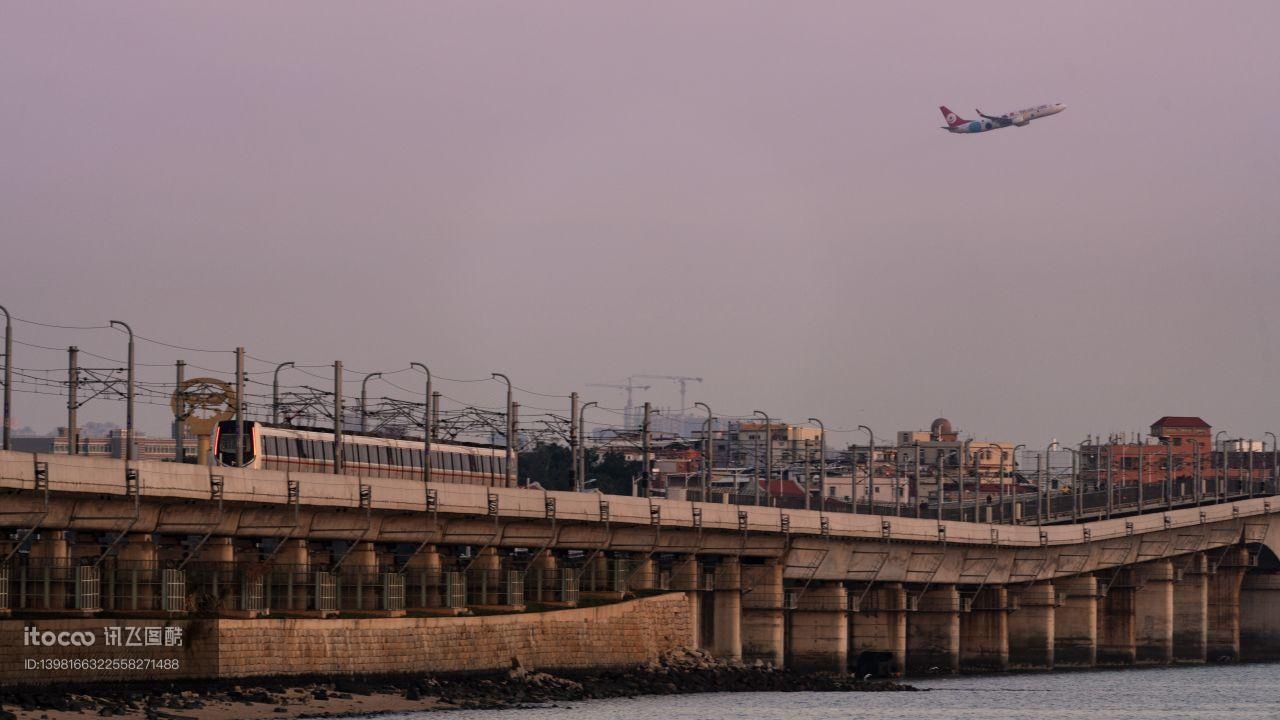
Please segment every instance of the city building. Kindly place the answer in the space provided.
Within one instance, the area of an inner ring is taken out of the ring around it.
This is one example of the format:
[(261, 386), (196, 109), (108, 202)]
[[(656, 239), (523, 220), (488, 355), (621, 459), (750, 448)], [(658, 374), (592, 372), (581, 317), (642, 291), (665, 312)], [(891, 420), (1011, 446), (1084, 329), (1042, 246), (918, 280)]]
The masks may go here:
[[(125, 431), (121, 429), (108, 430), (106, 436), (88, 437), (77, 431), (76, 455), (121, 459), (125, 457)], [(70, 454), (70, 443), (66, 427), (58, 427), (56, 436), (42, 436), (12, 437), (12, 443), (15, 450), (27, 452), (59, 454)], [(173, 437), (164, 438), (150, 437), (143, 433), (135, 431), (134, 438), (137, 460), (174, 461), (176, 456), (176, 442)], [(197, 454), (197, 439), (191, 435), (184, 437), (184, 462), (195, 463)]]

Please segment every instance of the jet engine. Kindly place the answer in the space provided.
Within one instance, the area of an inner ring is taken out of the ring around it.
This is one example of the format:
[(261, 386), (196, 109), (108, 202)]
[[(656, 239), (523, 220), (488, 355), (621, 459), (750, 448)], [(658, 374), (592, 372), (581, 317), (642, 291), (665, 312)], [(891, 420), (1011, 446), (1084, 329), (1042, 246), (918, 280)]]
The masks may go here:
[(1013, 113), (1009, 115), (1009, 117), (1013, 124), (1020, 127), (1029, 124), (1030, 120), (1022, 113)]

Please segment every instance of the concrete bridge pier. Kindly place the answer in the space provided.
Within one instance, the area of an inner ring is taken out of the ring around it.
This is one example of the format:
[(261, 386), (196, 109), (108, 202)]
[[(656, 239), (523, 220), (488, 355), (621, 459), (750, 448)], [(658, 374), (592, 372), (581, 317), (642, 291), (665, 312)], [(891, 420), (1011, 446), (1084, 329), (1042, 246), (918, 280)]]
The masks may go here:
[(1271, 661), (1280, 659), (1280, 573), (1251, 573), (1244, 576), (1239, 593), (1240, 659), (1247, 661)]
[(1054, 584), (1047, 582), (1040, 582), (1018, 591), (1016, 609), (1008, 615), (1009, 667), (1021, 669), (1048, 670), (1054, 668), (1055, 658), (1057, 596)]
[(848, 667), (848, 606), (847, 591), (843, 584), (838, 582), (813, 582), (800, 594), (797, 605), (790, 618), (790, 667), (798, 671), (845, 672)]
[(74, 579), (73, 571), (71, 567), (71, 547), (68, 531), (42, 531), (31, 546), (28, 558), (33, 579), (48, 579), (47, 605), (43, 596), (36, 603), (41, 609), (58, 610), (67, 609), (70, 598), (68, 588)]
[[(409, 578), (409, 585), (415, 589), (413, 593), (406, 592), (406, 606), (414, 608), (437, 608), (442, 605), (440, 592), (442, 580), (442, 562), (440, 554), (434, 545), (429, 545), (408, 559), (405, 575)], [(536, 568), (541, 562), (544, 570), (548, 562), (554, 567), (555, 557), (547, 553), (534, 562)]]
[(1176, 581), (1173, 586), (1173, 604), (1174, 608), (1172, 657), (1175, 662), (1203, 663), (1206, 659), (1208, 616), (1209, 578), (1207, 572), (1207, 560), (1203, 553), (1196, 553), (1179, 559), (1175, 567)]
[(303, 538), (284, 539), (275, 557), (275, 564), (286, 593), (285, 604), (291, 610), (307, 610), (312, 609), (314, 590), (314, 578), (312, 572), (311, 555), (308, 542)]
[(653, 557), (646, 556), (636, 559), (629, 569), (628, 580), (628, 590), (635, 592), (641, 592), (650, 591), (658, 587), (657, 564)]
[(1216, 568), (1210, 567), (1211, 574), (1209, 578), (1207, 624), (1206, 659), (1211, 662), (1235, 662), (1241, 659), (1241, 619), (1242, 585), (1248, 565), (1248, 552), (1243, 548), (1231, 548), (1220, 558)]
[(869, 590), (860, 606), (850, 616), (849, 662), (854, 667), (861, 652), (892, 652), (895, 667), (900, 671), (906, 668), (907, 631), (906, 593), (901, 583), (884, 583)]
[(551, 602), (557, 600), (552, 579), (557, 577), (557, 558), (552, 552), (548, 551), (540, 554), (532, 561), (525, 574), (525, 597), (530, 601), (537, 603)]
[(1168, 664), (1173, 658), (1174, 619), (1174, 571), (1172, 562), (1168, 560), (1157, 560), (1139, 565), (1132, 569), (1135, 580), (1133, 626), (1134, 624), (1135, 663)]
[(742, 660), (742, 623), (741, 566), (738, 557), (724, 557), (715, 570), (713, 598), (713, 654), (718, 658), (726, 660)]
[[(468, 596), (467, 600), (469, 605), (496, 606), (502, 604), (501, 595), (501, 578), (502, 558), (495, 546), (481, 549), (473, 560), (468, 573)], [(599, 559), (604, 558), (602, 553)]]
[(158, 564), (158, 547), (149, 533), (131, 533), (126, 536), (123, 544), (119, 547), (114, 578), (114, 588), (104, 587), (104, 598), (110, 593), (120, 606), (112, 609), (121, 610), (158, 610), (157, 600), (159, 596), (157, 584), (159, 579)]
[(960, 640), (959, 595), (955, 585), (936, 585), (919, 597), (917, 609), (907, 614), (907, 669), (910, 674), (926, 675), (958, 672), (960, 665)]
[(1007, 671), (1009, 660), (1008, 610), (1008, 593), (1004, 587), (988, 587), (980, 590), (972, 599), (969, 611), (960, 613), (960, 669), (967, 671)]
[(1118, 570), (1119, 574), (1105, 591), (1098, 608), (1097, 619), (1097, 644), (1096, 661), (1098, 665), (1133, 665), (1136, 659), (1135, 615), (1135, 597), (1137, 588), (1130, 570)]
[(377, 584), (378, 562), (374, 543), (367, 541), (359, 541), (346, 557), (343, 567), (344, 572), (343, 594), (355, 600), (357, 611), (379, 610), (377, 594)]
[(785, 661), (785, 642), (786, 620), (783, 608), (783, 575), (784, 565), (774, 560), (770, 560), (760, 565), (743, 565), (741, 569), (743, 589), (742, 603), (742, 656), (745, 661), (761, 660), (782, 668)]
[(701, 577), (701, 567), (695, 555), (687, 555), (675, 559), (672, 565), (670, 581), (671, 587), (685, 592), (691, 631), (688, 645), (695, 648), (704, 649), (705, 644), (702, 640), (702, 594), (699, 589)]
[(239, 610), (241, 589), (236, 581), (235, 570), (236, 557), (235, 538), (228, 536), (209, 537), (199, 550), (194, 560), (207, 568), (203, 590), (211, 599), (217, 611), (232, 611)]
[(1096, 576), (1086, 574), (1056, 580), (1054, 587), (1062, 602), (1054, 612), (1053, 655), (1055, 666), (1092, 667), (1097, 663), (1098, 637), (1098, 604), (1099, 596)]

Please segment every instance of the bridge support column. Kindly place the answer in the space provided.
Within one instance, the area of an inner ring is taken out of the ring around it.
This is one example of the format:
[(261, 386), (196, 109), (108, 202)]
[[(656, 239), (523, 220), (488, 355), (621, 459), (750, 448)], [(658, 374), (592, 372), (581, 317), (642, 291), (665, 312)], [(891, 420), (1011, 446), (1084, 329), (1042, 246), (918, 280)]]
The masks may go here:
[(1053, 669), (1055, 661), (1056, 619), (1057, 599), (1054, 584), (1047, 582), (1040, 582), (1023, 589), (1017, 595), (1017, 607), (1008, 617), (1008, 633), (1009, 663), (1012, 668), (1045, 670)]
[(1054, 610), (1054, 662), (1056, 666), (1092, 667), (1097, 662), (1098, 628), (1098, 591), (1096, 578), (1091, 575), (1081, 575), (1055, 580), (1055, 590), (1060, 595), (1062, 604)]
[(688, 613), (690, 618), (691, 636), (688, 640), (689, 647), (704, 649), (706, 644), (702, 639), (702, 594), (700, 590), (700, 565), (695, 555), (690, 555), (677, 558), (672, 566), (672, 572), (670, 582), (672, 589), (684, 590), (688, 607)]
[(1221, 560), (1209, 579), (1208, 602), (1208, 620), (1206, 650), (1206, 659), (1212, 662), (1234, 662), (1241, 659), (1241, 620), (1242, 584), (1248, 564), (1248, 552), (1242, 548), (1231, 548)]
[(342, 567), (343, 585), (340, 609), (369, 610), (377, 610), (378, 565), (374, 543), (367, 541), (361, 541), (356, 543), (347, 556)]
[(298, 538), (282, 540), (283, 547), (277, 552), (275, 562), (277, 572), (281, 574), (285, 583), (285, 597), (272, 599), (272, 606), (293, 610), (306, 610), (311, 609), (313, 590), (315, 583), (311, 570), (310, 553), (307, 540)]
[(1099, 604), (1097, 619), (1097, 665), (1132, 665), (1136, 658), (1135, 633), (1135, 589), (1130, 569), (1116, 571), (1122, 573), (1110, 586)]
[(920, 675), (958, 672), (959, 667), (960, 642), (959, 595), (954, 585), (940, 585), (932, 588), (919, 597), (917, 609), (907, 614), (907, 669), (910, 674)]
[(762, 660), (780, 668), (784, 665), (785, 619), (783, 608), (783, 563), (770, 561), (762, 565), (744, 565), (741, 569), (744, 590), (742, 608), (742, 656), (745, 661)]
[(981, 589), (973, 599), (969, 611), (960, 613), (961, 641), (961, 669), (968, 671), (1007, 671), (1009, 658), (1008, 615), (1007, 590), (1001, 586)]
[(407, 583), (406, 592), (406, 607), (415, 608), (437, 608), (441, 606), (440, 588), (443, 581), (441, 573), (442, 567), (440, 554), (434, 544), (425, 547), (407, 560), (405, 574)]
[[(68, 587), (74, 580), (74, 571), (71, 566), (71, 550), (67, 531), (40, 531), (39, 537), (32, 543), (28, 559), (30, 580), (48, 580), (47, 606), (43, 592), (36, 605), (41, 609), (58, 610), (69, 609), (74, 606), (74, 598), (69, 598)], [(11, 571), (13, 577), (17, 571)]]
[(1201, 552), (1181, 558), (1176, 564), (1177, 581), (1173, 585), (1173, 604), (1174, 608), (1172, 657), (1175, 662), (1203, 663), (1206, 659), (1206, 646), (1207, 636), (1209, 583), (1206, 558)]
[(229, 536), (209, 537), (194, 559), (195, 563), (205, 567), (203, 592), (213, 599), (213, 610), (219, 612), (239, 610), (240, 589), (236, 582), (236, 563), (234, 538)]
[(501, 558), (496, 547), (489, 547), (481, 550), (475, 558), (469, 569), (467, 581), (469, 586), (468, 599), (468, 604), (473, 605), (495, 606), (501, 604)]
[(525, 596), (530, 602), (541, 603), (556, 600), (552, 586), (553, 578), (557, 578), (557, 559), (551, 552), (547, 551), (537, 556), (531, 563), (525, 575)]
[(1247, 661), (1272, 661), (1280, 658), (1280, 574), (1266, 573), (1253, 573), (1244, 576), (1239, 593), (1240, 658)]
[(906, 593), (901, 583), (887, 583), (874, 587), (868, 591), (861, 604), (850, 617), (849, 659), (851, 667), (864, 673), (873, 671), (858, 664), (861, 653), (892, 653), (893, 672), (901, 673), (906, 665), (907, 636)]
[(739, 559), (735, 557), (724, 557), (715, 570), (715, 589), (713, 593), (714, 613), (713, 655), (724, 660), (740, 660), (742, 656), (741, 568)]
[(113, 609), (122, 610), (159, 610), (157, 586), (159, 576), (158, 567), (158, 547), (148, 533), (134, 533), (126, 536), (124, 544), (119, 547), (115, 578), (117, 586), (115, 596), (123, 606)]
[(800, 594), (796, 610), (792, 611), (790, 621), (790, 667), (803, 672), (846, 672), (848, 664), (847, 590), (842, 583), (814, 582)]
[(641, 557), (636, 562), (634, 566), (630, 568), (628, 585), (628, 589), (634, 592), (643, 592), (655, 589), (659, 583), (656, 574), (657, 563), (650, 557)]
[(1135, 663), (1166, 664), (1173, 660), (1174, 612), (1174, 572), (1172, 562), (1168, 560), (1159, 560), (1142, 564), (1132, 570), (1135, 577), (1134, 608), (1134, 618)]

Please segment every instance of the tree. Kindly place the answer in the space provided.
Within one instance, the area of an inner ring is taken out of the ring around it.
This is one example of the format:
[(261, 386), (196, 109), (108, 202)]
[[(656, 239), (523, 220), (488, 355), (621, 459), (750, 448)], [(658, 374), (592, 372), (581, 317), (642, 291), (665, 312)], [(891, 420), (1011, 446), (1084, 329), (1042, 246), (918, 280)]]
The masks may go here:
[(519, 453), (518, 466), (521, 479), (527, 482), (536, 482), (546, 490), (572, 490), (572, 466), (570, 449), (563, 445), (550, 443), (538, 442), (532, 449)]
[(620, 452), (610, 451), (600, 457), (597, 451), (589, 449), (587, 457), (587, 479), (595, 478), (597, 482), (593, 487), (606, 494), (623, 495), (632, 495), (632, 480), (642, 473), (642, 463), (638, 461), (627, 461)]

